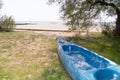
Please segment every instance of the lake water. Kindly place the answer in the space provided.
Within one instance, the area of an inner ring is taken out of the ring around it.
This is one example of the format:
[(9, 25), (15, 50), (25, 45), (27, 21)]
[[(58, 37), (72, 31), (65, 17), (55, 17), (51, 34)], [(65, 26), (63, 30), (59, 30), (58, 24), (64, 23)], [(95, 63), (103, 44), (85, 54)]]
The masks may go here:
[[(20, 24), (15, 27), (18, 29), (34, 29), (47, 30), (64, 30), (64, 31), (68, 30), (68, 26), (66, 26), (64, 22), (59, 22), (55, 21), (57, 22), (42, 21), (16, 21), (17, 24)], [(96, 23), (98, 25), (94, 25), (90, 28), (89, 29), (90, 32), (101, 32), (100, 24)]]
[(19, 21), (15, 23), (17, 23), (16, 29), (17, 28), (18, 28), (22, 29), (20, 28), (25, 29), (37, 29), (50, 30), (68, 30), (68, 27), (62, 22), (47, 22), (33, 21)]

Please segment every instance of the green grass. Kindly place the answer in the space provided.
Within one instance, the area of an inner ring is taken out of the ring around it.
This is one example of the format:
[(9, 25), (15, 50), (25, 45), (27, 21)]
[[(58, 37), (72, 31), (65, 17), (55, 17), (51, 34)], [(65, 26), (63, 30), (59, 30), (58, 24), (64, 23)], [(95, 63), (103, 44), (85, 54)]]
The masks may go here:
[[(0, 32), (0, 80), (71, 80), (64, 69), (64, 68), (58, 57), (56, 49), (56, 40), (51, 37), (52, 36), (47, 36), (32, 32), (28, 31), (23, 31), (21, 32), (18, 31), (14, 32)], [(108, 58), (113, 61), (114, 61), (119, 64), (120, 64), (120, 43), (120, 39), (110, 39), (103, 36), (99, 33), (91, 33), (89, 38), (79, 37), (67, 37), (66, 39), (70, 40), (83, 46)]]
[(90, 37), (86, 38), (88, 37), (84, 38), (86, 37), (80, 37), (76, 36), (72, 37), (69, 37), (65, 38), (76, 43), (84, 47), (88, 48), (88, 49), (93, 51), (107, 58), (108, 58), (113, 61), (119, 64), (120, 64), (120, 39), (111, 39), (104, 36), (99, 33), (92, 33), (91, 32)]
[(56, 40), (49, 36), (47, 36), (31, 32), (27, 31), (23, 31), (21, 32), (15, 31), (17, 32), (0, 32), (0, 80), (71, 80), (65, 71), (63, 66), (60, 61), (57, 54), (56, 47)]

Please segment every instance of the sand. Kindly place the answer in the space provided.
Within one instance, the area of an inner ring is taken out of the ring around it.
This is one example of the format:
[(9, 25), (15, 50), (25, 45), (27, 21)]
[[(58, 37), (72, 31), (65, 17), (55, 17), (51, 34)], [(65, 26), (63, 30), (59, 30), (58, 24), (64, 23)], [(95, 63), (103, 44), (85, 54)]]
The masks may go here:
[(63, 37), (70, 37), (75, 35), (75, 33), (73, 32), (59, 32), (47, 31), (35, 31), (33, 32), (46, 35), (53, 36), (51, 37), (56, 38), (60, 36)]
[(55, 38), (59, 36), (65, 37), (66, 36), (72, 36), (76, 33), (68, 31), (68, 27), (64, 25), (54, 25), (48, 24), (50, 25), (18, 25), (17, 24), (16, 29), (21, 30), (32, 30), (36, 33), (47, 35), (49, 35)]
[(37, 30), (35, 29), (42, 30), (56, 30), (67, 31), (68, 29), (68, 27), (64, 25), (53, 25), (50, 24), (46, 25), (17, 25), (16, 28), (19, 29), (34, 29)]
[[(18, 25), (17, 24), (16, 29), (21, 30), (32, 30), (36, 33), (47, 35), (49, 35), (55, 38), (59, 36), (65, 37), (68, 36), (74, 36), (75, 34), (75, 32), (71, 32), (69, 31), (67, 26), (63, 25), (54, 25), (48, 24), (50, 25)], [(94, 28), (96, 27), (93, 27), (89, 29), (89, 32), (101, 32), (102, 31), (100, 27)], [(83, 36), (86, 36), (86, 33), (84, 32), (80, 34)]]

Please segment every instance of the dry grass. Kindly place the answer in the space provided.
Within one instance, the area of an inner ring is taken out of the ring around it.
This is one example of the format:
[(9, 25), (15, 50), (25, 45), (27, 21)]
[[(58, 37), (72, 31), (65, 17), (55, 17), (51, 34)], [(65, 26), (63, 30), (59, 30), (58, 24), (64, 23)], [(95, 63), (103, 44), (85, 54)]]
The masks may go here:
[(70, 80), (70, 79), (63, 68), (63, 67), (59, 61), (58, 56), (57, 58), (56, 48), (55, 50), (56, 46), (55, 39), (52, 38), (52, 37), (39, 34), (36, 34), (32, 32), (22, 31), (24, 32), (1, 32), (0, 35), (0, 80)]

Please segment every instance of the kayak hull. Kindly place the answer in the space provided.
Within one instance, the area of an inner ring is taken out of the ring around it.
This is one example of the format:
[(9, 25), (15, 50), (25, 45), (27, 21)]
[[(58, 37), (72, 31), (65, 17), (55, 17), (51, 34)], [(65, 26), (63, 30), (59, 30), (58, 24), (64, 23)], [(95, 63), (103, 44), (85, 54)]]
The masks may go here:
[(83, 47), (69, 41), (67, 41), (60, 37), (58, 37), (57, 40), (57, 48), (58, 54), (66, 70), (70, 76), (73, 80), (120, 80), (120, 67), (115, 63), (106, 58), (105, 58), (102, 56), (98, 55), (98, 54), (87, 49)]

